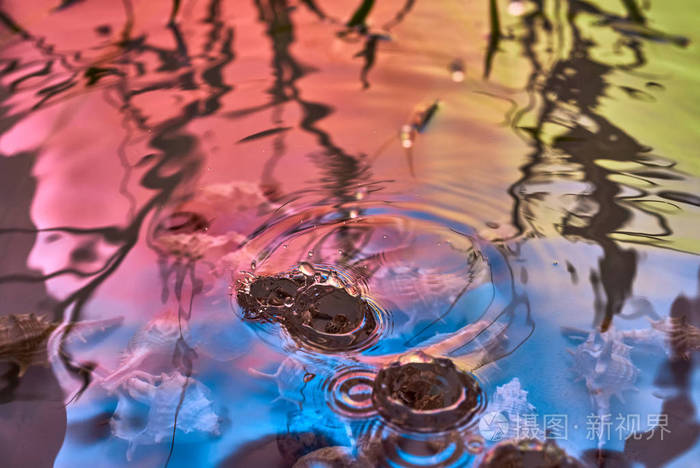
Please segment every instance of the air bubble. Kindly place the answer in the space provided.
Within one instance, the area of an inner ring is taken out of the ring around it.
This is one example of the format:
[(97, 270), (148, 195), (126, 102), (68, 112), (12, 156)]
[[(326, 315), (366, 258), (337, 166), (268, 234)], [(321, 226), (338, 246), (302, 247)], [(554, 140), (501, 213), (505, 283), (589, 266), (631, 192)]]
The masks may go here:
[(400, 132), (400, 138), (401, 144), (403, 148), (408, 149), (412, 147), (414, 143), (416, 136), (416, 130), (410, 125), (402, 125)]
[(484, 439), (480, 436), (476, 435), (471, 435), (467, 441), (466, 448), (470, 453), (475, 454), (479, 454), (483, 451), (485, 443)]
[(451, 77), (454, 82), (460, 82), (464, 81), (465, 75), (465, 71), (464, 62), (460, 59), (455, 59), (450, 63), (449, 68), (450, 73)]
[(527, 9), (524, 1), (518, 0), (512, 0), (508, 6), (507, 10), (510, 15), (515, 16), (520, 16), (524, 15)]

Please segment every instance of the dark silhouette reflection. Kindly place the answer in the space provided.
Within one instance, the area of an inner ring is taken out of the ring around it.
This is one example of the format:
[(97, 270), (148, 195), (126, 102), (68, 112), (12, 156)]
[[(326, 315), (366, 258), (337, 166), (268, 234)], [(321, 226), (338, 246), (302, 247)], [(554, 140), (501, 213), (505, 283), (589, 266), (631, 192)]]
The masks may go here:
[[(335, 205), (342, 215), (350, 219), (350, 210), (341, 207), (344, 203), (355, 200), (359, 182), (370, 179), (369, 168), (361, 156), (352, 155), (335, 143), (331, 135), (317, 126), (318, 122), (330, 115), (334, 109), (326, 104), (304, 100), (297, 84), (298, 79), (315, 70), (311, 67), (302, 65), (291, 53), (290, 49), (295, 39), (295, 29), (286, 0), (256, 0), (260, 19), (267, 24), (267, 32), (273, 47), (272, 67), (275, 79), (273, 85), (268, 91), (273, 98), (269, 105), (275, 108), (273, 119), (278, 119), (284, 104), (294, 102), (301, 108), (302, 116), (299, 125), (302, 130), (314, 136), (321, 149), (318, 153), (311, 153), (310, 157), (317, 163), (324, 176), (319, 181), (322, 203)], [(273, 175), (275, 166), (285, 153), (284, 133), (279, 133), (273, 145), (273, 155), (265, 164), (262, 183), (267, 193), (281, 195), (281, 190)], [(366, 241), (368, 233), (363, 229), (342, 228), (336, 237), (338, 248), (343, 250), (348, 258), (352, 258)], [(255, 111), (261, 109), (249, 109)]]
[(317, 431), (311, 432), (290, 432), (277, 435), (271, 435), (245, 444), (225, 460), (217, 466), (221, 468), (240, 468), (257, 466), (275, 468), (291, 468), (302, 457), (316, 450), (337, 445), (330, 437)]
[[(611, 87), (608, 77), (617, 70), (631, 71), (647, 64), (643, 40), (654, 40), (684, 47), (688, 40), (650, 29), (643, 14), (634, 1), (622, 1), (628, 16), (622, 17), (608, 13), (588, 1), (569, 0), (567, 4), (572, 46), (570, 53), (547, 70), (536, 49), (552, 29), (541, 2), (536, 2), (537, 8), (522, 19), (525, 31), (520, 40), (533, 69), (527, 90), (534, 96), (530, 106), (520, 111), (512, 123), (518, 131), (527, 136), (533, 149), (529, 162), (522, 167), (523, 177), (510, 189), (515, 201), (514, 222), (522, 232), (540, 234), (542, 219), (540, 210), (545, 206), (547, 197), (561, 195), (571, 199), (554, 222), (558, 232), (565, 237), (593, 242), (603, 249), (597, 271), (590, 271), (590, 281), (594, 291), (594, 325), (606, 332), (630, 295), (637, 268), (638, 256), (634, 248), (624, 248), (610, 236), (614, 234), (631, 234), (641, 241), (673, 235), (667, 220), (657, 213), (644, 212), (655, 219), (659, 233), (632, 232), (636, 213), (632, 204), (624, 204), (625, 198), (641, 198), (653, 195), (692, 205), (693, 195), (681, 194), (672, 198), (665, 191), (627, 187), (616, 181), (614, 176), (623, 175), (647, 182), (646, 186), (656, 187), (654, 180), (682, 180), (686, 177), (671, 166), (659, 167), (651, 150), (598, 111), (600, 100)], [(589, 450), (584, 455), (585, 460), (598, 466), (631, 466), (632, 462), (640, 462), (649, 468), (662, 466), (692, 448), (700, 435), (695, 408), (690, 396), (690, 378), (694, 366), (692, 360), (679, 357), (688, 349), (679, 350), (682, 326), (670, 337), (673, 354), (661, 371), (656, 384), (673, 391), (664, 401), (661, 417), (668, 420), (665, 434), (657, 427), (627, 439), (624, 453), (605, 450)], [(627, 63), (607, 63), (593, 54), (598, 44), (583, 35), (576, 22), (578, 16), (584, 13), (598, 17), (598, 26), (606, 26), (619, 35), (617, 46), (627, 50), (632, 59)], [(700, 319), (698, 301), (680, 297), (672, 305), (671, 320), (682, 320), (682, 324), (697, 324)], [(537, 114), (535, 126), (530, 127), (518, 126), (519, 120), (533, 110)], [(649, 100), (650, 96), (643, 91), (628, 87), (624, 91), (629, 98)], [(556, 186), (582, 182), (588, 187), (578, 194)], [(565, 168), (560, 176), (547, 175), (549, 164), (562, 164)], [(616, 163), (633, 163), (638, 169), (625, 172), (614, 169)], [(535, 109), (535, 95), (542, 103)], [(614, 164), (603, 165), (599, 160), (606, 160)], [(538, 185), (552, 190), (545, 193)], [(572, 281), (576, 270), (571, 267)]]
[[(297, 80), (314, 71), (313, 67), (301, 65), (291, 53), (290, 49), (295, 39), (295, 29), (286, 0), (256, 0), (260, 20), (267, 24), (267, 34), (273, 46), (273, 58), (272, 63), (275, 80), (273, 85), (268, 91), (272, 98), (270, 105), (277, 109), (276, 113), (278, 117), (282, 105), (289, 102), (296, 102), (302, 110), (302, 117), (299, 125), (305, 131), (315, 136), (317, 142), (323, 148), (323, 152), (319, 157), (319, 163), (328, 176), (324, 181), (324, 188), (328, 189), (329, 195), (339, 201), (351, 199), (354, 194), (348, 193), (367, 170), (357, 158), (336, 145), (329, 134), (317, 126), (318, 122), (332, 113), (334, 108), (326, 104), (307, 101), (303, 99), (297, 84)], [(281, 134), (275, 144), (275, 151), (271, 160), (267, 162), (263, 176), (263, 185), (275, 185), (272, 171), (276, 162), (281, 158), (285, 151), (284, 143)]]
[[(66, 412), (64, 407), (62, 390), (50, 369), (40, 366), (31, 366), (24, 375), (20, 376), (20, 365), (3, 360), (0, 364), (0, 452), (5, 466), (52, 466), (64, 439), (66, 427)], [(21, 227), (31, 232), (34, 228), (30, 215), (30, 209), (36, 188), (36, 183), (30, 172), (37, 156), (34, 152), (0, 156), (0, 227)], [(0, 312), (3, 316), (26, 312), (52, 313), (54, 305), (41, 282), (4, 281), (0, 285), (0, 300), (3, 305)], [(27, 258), (35, 241), (35, 233), (0, 233), (0, 277), (14, 276), (29, 276), (35, 274), (27, 268)], [(8, 129), (4, 108), (1, 128)], [(5, 89), (0, 89), (0, 96), (5, 100), (8, 96)]]
[[(326, 103), (306, 101), (297, 83), (303, 77), (316, 71), (314, 67), (304, 64), (293, 56), (290, 49), (295, 40), (295, 25), (291, 17), (292, 10), (286, 0), (255, 0), (260, 20), (267, 25), (266, 32), (272, 44), (272, 65), (274, 82), (268, 92), (273, 99), (267, 104), (230, 113), (229, 117), (236, 118), (273, 107), (273, 125), (282, 125), (281, 116), (283, 106), (289, 103), (295, 103), (300, 107), (302, 116), (298, 126), (304, 131), (312, 135), (321, 149), (308, 155), (318, 166), (322, 174), (318, 186), (321, 199), (318, 203), (336, 206), (339, 215), (347, 219), (361, 214), (361, 210), (354, 211), (344, 206), (348, 203), (360, 199), (372, 183), (370, 168), (365, 154), (353, 155), (335, 143), (331, 135), (318, 126), (319, 122), (333, 113), (335, 109)], [(361, 80), (365, 88), (369, 87), (368, 74), (375, 62), (379, 42), (390, 39), (386, 33), (402, 22), (414, 6), (414, 0), (407, 0), (392, 19), (383, 25), (382, 32), (371, 32), (365, 22), (373, 10), (374, 2), (362, 1), (338, 36), (349, 41), (364, 40), (364, 46), (355, 56), (364, 58), (365, 63), (361, 72)], [(262, 178), (262, 185), (266, 194), (273, 199), (283, 199), (282, 190), (273, 173), (277, 164), (285, 154), (285, 131), (273, 129), (266, 134), (275, 136), (272, 155), (265, 163)], [(368, 241), (371, 234), (370, 229), (343, 227), (333, 235), (333, 241), (343, 253), (343, 261), (348, 262), (356, 256)], [(327, 18), (315, 2), (305, 2), (306, 6), (321, 18)], [(296, 194), (287, 194), (286, 199), (293, 199)], [(340, 24), (339, 20), (333, 18), (333, 23)]]
[(674, 327), (668, 335), (672, 355), (661, 365), (655, 384), (669, 393), (662, 406), (661, 417), (666, 421), (665, 428), (669, 431), (661, 431), (657, 426), (642, 434), (627, 439), (624, 452), (629, 459), (639, 462), (650, 468), (661, 467), (693, 448), (700, 438), (700, 426), (692, 395), (692, 378), (698, 362), (698, 348), (690, 349), (687, 338), (690, 327), (700, 327), (700, 280), (696, 298), (689, 298), (683, 295), (678, 296), (672, 304), (669, 316), (672, 323), (681, 324), (678, 328)]
[[(612, 234), (633, 234), (642, 239), (669, 236), (672, 232), (666, 220), (659, 214), (646, 212), (656, 219), (661, 231), (652, 235), (628, 231), (636, 214), (624, 200), (628, 195), (625, 187), (611, 177), (622, 173), (598, 162), (603, 160), (638, 164), (642, 169), (629, 175), (639, 179), (652, 178), (669, 179), (685, 177), (671, 168), (655, 168), (649, 149), (597, 111), (599, 102), (611, 85), (606, 80), (614, 70), (630, 70), (644, 65), (643, 43), (636, 39), (623, 38), (622, 46), (631, 51), (633, 62), (626, 64), (609, 64), (593, 57), (592, 51), (598, 46), (595, 42), (583, 36), (576, 22), (578, 16), (583, 13), (593, 14), (604, 20), (627, 24), (645, 22), (638, 10), (632, 9), (633, 2), (624, 2), (630, 10), (630, 18), (623, 18), (606, 13), (591, 3), (574, 0), (568, 2), (568, 26), (571, 31), (572, 48), (567, 57), (558, 61), (546, 71), (536, 49), (554, 29), (542, 10), (542, 2), (535, 2), (538, 7), (522, 19), (525, 31), (520, 40), (533, 69), (527, 89), (534, 96), (538, 94), (542, 104), (536, 111), (531, 105), (518, 112), (512, 123), (518, 132), (527, 136), (533, 149), (528, 162), (521, 168), (523, 176), (510, 190), (515, 199), (514, 222), (522, 232), (529, 231), (539, 235), (538, 223), (547, 222), (539, 209), (550, 205), (543, 200), (558, 196), (567, 202), (560, 219), (553, 220), (555, 229), (565, 237), (593, 242), (603, 249), (597, 272), (591, 272), (591, 282), (596, 292), (600, 286), (603, 295), (597, 294), (595, 324), (603, 331), (607, 330), (631, 293), (632, 285), (637, 272), (637, 252), (632, 248), (625, 248), (612, 238)], [(538, 113), (533, 127), (518, 126), (519, 120), (532, 111)], [(581, 193), (560, 193), (567, 182), (587, 186)], [(548, 175), (547, 166), (560, 163), (566, 167), (560, 175)], [(552, 189), (550, 193), (534, 188), (543, 184)], [(649, 193), (635, 187), (641, 198)], [(556, 135), (545, 142), (554, 127)]]
[[(18, 187), (26, 192), (8, 194), (1, 199), (13, 205), (3, 221), (0, 235), (21, 239), (22, 248), (14, 247), (13, 261), (3, 261), (2, 268), (11, 268), (0, 276), (0, 288), (7, 288), (2, 297), (34, 299), (45, 296), (40, 282), (63, 275), (83, 276), (87, 282), (58, 303), (49, 303), (49, 309), (55, 319), (70, 322), (63, 335), (60, 356), (66, 369), (82, 381), (82, 388), (73, 398), (78, 398), (90, 383), (93, 364), (76, 362), (63, 346), (75, 323), (81, 320), (83, 310), (97, 289), (123, 262), (136, 243), (148, 218), (150, 233), (156, 229), (165, 209), (187, 197), (193, 181), (203, 166), (203, 156), (198, 147), (198, 138), (185, 128), (194, 120), (215, 113), (221, 107), (221, 98), (234, 88), (223, 81), (223, 68), (234, 60), (233, 29), (221, 20), (220, 0), (211, 0), (204, 23), (209, 25), (209, 34), (200, 54), (207, 59), (204, 69), (197, 69), (192, 64), (186, 39), (175, 22), (179, 2), (175, 2), (168, 28), (176, 45), (171, 49), (151, 45), (146, 34), (132, 38), (133, 9), (129, 0), (124, 0), (126, 19), (119, 44), (122, 53), (104, 56), (105, 66), (98, 69), (81, 62), (80, 55), (60, 56), (44, 39), (29, 32), (3, 12), (0, 17), (5, 26), (39, 51), (46, 64), (37, 74), (31, 61), (26, 64), (14, 62), (5, 63), (4, 74), (24, 68), (32, 71), (14, 82), (14, 88), (25, 79), (36, 76), (59, 77), (68, 75), (67, 79), (46, 87), (39, 85), (32, 111), (46, 104), (70, 97), (65, 93), (84, 78), (88, 86), (97, 85), (106, 75), (113, 75), (117, 81), (109, 87), (113, 93), (105, 93), (105, 99), (124, 115), (125, 141), (119, 153), (126, 172), (120, 188), (131, 202), (131, 217), (125, 225), (90, 228), (54, 227), (42, 230), (70, 237), (89, 236), (102, 239), (104, 243), (113, 247), (113, 252), (98, 270), (89, 272), (68, 268), (43, 276), (22, 272), (36, 232), (27, 218), (35, 186), (29, 182), (20, 185), (7, 181), (2, 187)], [(18, 380), (11, 368), (4, 375), (8, 385), (2, 390), (4, 401), (9, 401), (27, 382), (34, 389), (44, 389), (60, 410), (58, 414), (51, 408), (36, 403), (33, 408), (40, 413), (30, 418), (40, 424), (43, 418), (48, 419), (39, 431), (52, 431), (50, 435), (27, 434), (19, 436), (23, 440), (44, 440), (45, 452), (26, 450), (18, 456), (34, 457), (51, 452), (45, 462), (9, 464), (13, 466), (46, 466), (51, 464), (65, 433), (64, 397), (50, 370), (43, 369), (45, 383), (36, 382), (39, 371), (31, 371), (24, 380)], [(164, 294), (163, 299), (167, 299), (171, 277), (175, 276), (174, 291), (179, 307), (179, 317), (187, 319), (191, 313), (192, 297), (201, 290), (201, 282), (195, 277), (193, 264), (175, 260), (171, 265), (165, 253), (160, 251)], [(171, 88), (187, 91), (200, 90), (199, 98), (183, 106), (177, 115), (162, 122), (134, 104), (134, 96)], [(123, 158), (123, 150), (131, 136), (150, 134), (149, 144), (155, 151), (137, 165), (144, 171), (140, 185), (154, 194), (141, 206), (134, 206), (134, 200), (126, 190), (132, 168)], [(196, 353), (180, 336), (173, 357), (173, 366), (188, 378), (191, 374)], [(1, 173), (6, 176), (28, 180), (34, 157), (0, 158), (2, 164), (26, 164)], [(3, 108), (1, 127), (5, 131), (26, 116), (26, 112), (11, 113), (11, 109)], [(170, 72), (145, 86), (138, 79), (150, 71)], [(38, 304), (17, 304), (17, 311), (31, 312), (42, 310)], [(143, 55), (154, 55), (157, 59), (156, 70), (147, 70)], [(177, 427), (177, 412), (171, 444), (171, 454)], [(18, 439), (16, 435), (1, 438), (8, 442)], [(61, 63), (61, 70), (52, 69), (52, 63)], [(50, 443), (55, 437), (57, 441), (56, 448)], [(28, 418), (15, 410), (18, 417)], [(0, 450), (3, 455), (14, 451)]]

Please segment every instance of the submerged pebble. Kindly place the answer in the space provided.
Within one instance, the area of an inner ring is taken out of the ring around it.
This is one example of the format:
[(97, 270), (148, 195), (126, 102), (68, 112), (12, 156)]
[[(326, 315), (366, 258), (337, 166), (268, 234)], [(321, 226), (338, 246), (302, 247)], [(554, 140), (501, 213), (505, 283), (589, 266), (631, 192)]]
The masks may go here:
[(535, 439), (525, 439), (518, 441), (504, 441), (492, 448), (484, 457), (478, 467), (483, 468), (497, 468), (508, 467), (537, 468), (584, 468), (583, 464), (569, 455), (553, 441), (547, 441), (543, 442)]
[(356, 287), (344, 285), (334, 272), (321, 270), (304, 261), (293, 272), (277, 275), (252, 277), (238, 283), (236, 296), (237, 302), (243, 313), (243, 318), (251, 321), (276, 322), (283, 326), (292, 339), (301, 347), (324, 353), (350, 352), (365, 349), (375, 343), (378, 338), (382, 323), (381, 312), (378, 307), (364, 297)]
[(485, 396), (477, 380), (470, 374), (460, 371), (450, 359), (434, 358), (421, 353), (409, 356), (379, 371), (373, 386), (372, 400), (376, 409), (386, 422), (403, 430), (421, 433), (436, 433), (450, 430), (468, 425), (484, 409)]

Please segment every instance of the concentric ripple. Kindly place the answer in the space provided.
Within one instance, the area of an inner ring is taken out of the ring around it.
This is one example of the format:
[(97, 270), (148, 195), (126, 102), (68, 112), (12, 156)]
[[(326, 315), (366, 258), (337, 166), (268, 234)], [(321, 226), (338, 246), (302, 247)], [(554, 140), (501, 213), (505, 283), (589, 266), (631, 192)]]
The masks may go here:
[(360, 201), (344, 206), (315, 206), (296, 212), (288, 208), (259, 229), (237, 254), (239, 259), (234, 265), (235, 305), (240, 315), (257, 330), (274, 337), (268, 324), (279, 324), (284, 337), (276, 339), (281, 344), (289, 343), (306, 351), (326, 353), (359, 353), (373, 359), (399, 355), (426, 345), (434, 346), (476, 322), (489, 323), (494, 322), (512, 300), (510, 268), (502, 254), (467, 226), (420, 210), (416, 205)]
[(468, 466), (474, 455), (480, 451), (483, 443), (469, 433), (465, 433), (458, 431), (452, 431), (440, 434), (427, 434), (405, 433), (394, 429), (384, 424), (375, 424), (362, 437), (359, 444), (362, 457), (370, 466), (386, 466), (412, 468), (454, 468)]
[(328, 402), (332, 410), (338, 414), (347, 418), (362, 419), (368, 418), (376, 414), (372, 399), (372, 389), (376, 376), (376, 372), (367, 368), (355, 366), (344, 368), (328, 381), (326, 386), (328, 397)]

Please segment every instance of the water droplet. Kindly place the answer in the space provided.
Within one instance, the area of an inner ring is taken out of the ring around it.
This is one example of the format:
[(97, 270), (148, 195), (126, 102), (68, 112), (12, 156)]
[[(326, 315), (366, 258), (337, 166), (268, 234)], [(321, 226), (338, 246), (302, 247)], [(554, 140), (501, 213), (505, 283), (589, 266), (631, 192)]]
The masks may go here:
[(510, 2), (507, 8), (508, 13), (513, 16), (521, 16), (525, 13), (526, 9), (525, 2), (518, 0), (514, 0)]
[(338, 249), (338, 251), (337, 251), (339, 255), (342, 255), (343, 254), (343, 250), (342, 249)]
[(349, 217), (353, 219), (358, 217), (358, 211), (356, 210), (351, 210), (349, 213)]
[(310, 264), (306, 262), (302, 262), (299, 267), (299, 271), (306, 276), (313, 277), (315, 273), (315, 271), (314, 267)]
[(316, 376), (315, 374), (311, 373), (306, 373), (303, 379), (305, 383), (307, 383), (314, 379)]
[(288, 247), (288, 245), (287, 244), (283, 244), (282, 248), (283, 247), (285, 249), (289, 248)]
[(455, 82), (462, 82), (465, 77), (464, 69), (465, 71), (464, 62), (460, 59), (456, 59), (451, 62), (449, 66), (449, 70), (451, 75), (451, 79)]
[(383, 239), (387, 239), (388, 237), (388, 235), (383, 235), (382, 237)]
[(483, 451), (485, 443), (483, 437), (476, 435), (472, 435), (468, 440), (466, 445), (467, 451), (473, 454), (479, 454)]
[(313, 257), (314, 253), (312, 250), (308, 252), (308, 257)]
[(402, 125), (400, 132), (400, 139), (402, 146), (407, 149), (412, 147), (415, 140), (416, 132), (413, 126), (409, 125)]
[(257, 265), (255, 261), (252, 261), (250, 265), (252, 271), (255, 271)]

